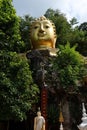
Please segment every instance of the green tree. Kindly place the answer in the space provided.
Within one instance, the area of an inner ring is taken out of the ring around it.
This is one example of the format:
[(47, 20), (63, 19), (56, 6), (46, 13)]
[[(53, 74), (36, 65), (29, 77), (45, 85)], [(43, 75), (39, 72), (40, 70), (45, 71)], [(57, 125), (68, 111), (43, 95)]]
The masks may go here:
[(59, 44), (65, 45), (68, 40), (70, 43), (71, 37), (71, 30), (72, 32), (71, 26), (67, 20), (68, 19), (64, 16), (66, 15), (62, 13), (58, 10), (48, 9), (45, 14), (46, 17), (53, 21), (56, 27), (56, 31), (58, 39), (57, 37), (57, 44), (56, 42), (57, 48)]
[[(82, 55), (80, 55), (80, 53), (76, 51), (75, 52), (76, 47), (77, 46), (75, 46), (71, 48), (69, 43), (68, 43), (64, 46), (60, 45), (60, 50), (58, 51), (58, 55), (56, 59), (55, 60), (54, 64), (55, 68), (59, 75), (60, 85), (66, 90), (70, 89), (68, 90), (71, 91), (69, 90), (73, 91), (72, 90), (74, 87), (74, 91), (78, 89), (77, 86), (77, 81), (80, 80), (81, 80), (83, 73), (84, 61)], [(72, 85), (73, 87), (72, 89)]]
[(30, 110), (33, 104), (37, 101), (38, 97), (39, 90), (37, 86), (35, 85), (33, 81), (31, 72), (29, 68), (28, 59), (27, 61), (26, 57), (19, 55), (15, 52), (12, 52), (0, 51), (0, 104), (1, 102), (0, 109), (0, 120), (8, 120), (12, 119), (17, 120), (22, 120), (26, 119), (26, 112)]
[(70, 23), (72, 26), (78, 24), (77, 20), (74, 16), (70, 21)]
[(70, 92), (71, 91), (75, 92), (78, 91), (78, 86), (77, 81), (79, 81), (83, 78), (81, 77), (85, 74), (83, 73), (84, 71), (84, 60), (82, 56), (83, 55), (79, 55), (81, 54), (75, 50), (76, 48), (76, 46), (70, 47), (70, 45), (68, 42), (65, 46), (61, 45), (59, 46), (59, 50), (57, 54), (57, 56), (53, 62), (50, 69), (50, 66), (49, 68), (49, 72), (53, 74), (49, 75), (52, 76), (49, 78), (54, 80), (50, 80), (51, 83), (54, 88), (59, 90), (60, 89), (61, 89), (66, 92)]
[(25, 17), (20, 17), (20, 27), (21, 37), (25, 44), (24, 46), (24, 50), (23, 51), (25, 52), (31, 49), (31, 43), (29, 38), (29, 34), (30, 26), (31, 22), (35, 19), (34, 18), (28, 15), (23, 16)]
[(16, 12), (12, 4), (12, 0), (0, 0), (0, 50), (3, 50), (1, 49), (6, 50), (20, 52), (22, 49), (24, 45), (24, 44), (21, 40), (19, 26), (19, 17), (16, 16)]
[(87, 31), (87, 22), (82, 23), (79, 27), (79, 30)]
[(78, 27), (79, 32), (82, 32), (83, 35), (79, 35), (83, 37), (80, 37), (80, 41), (79, 39), (77, 43), (78, 43), (78, 48), (77, 49), (82, 55), (87, 56), (87, 22), (85, 22), (80, 25)]
[(20, 52), (24, 50), (24, 42), (21, 41), (20, 29), (19, 22), (20, 22), (19, 17), (16, 16), (16, 13), (14, 8), (12, 4), (12, 0), (0, 0), (0, 100), (1, 104), (0, 109), (0, 120), (8, 120), (12, 119), (17, 120), (22, 120), (26, 118), (26, 112), (32, 107), (33, 103), (37, 101), (38, 88), (33, 82), (32, 76), (31, 72), (29, 68), (29, 64), (26, 58), (21, 56), (19, 53), (19, 56), (16, 52), (20, 53)]

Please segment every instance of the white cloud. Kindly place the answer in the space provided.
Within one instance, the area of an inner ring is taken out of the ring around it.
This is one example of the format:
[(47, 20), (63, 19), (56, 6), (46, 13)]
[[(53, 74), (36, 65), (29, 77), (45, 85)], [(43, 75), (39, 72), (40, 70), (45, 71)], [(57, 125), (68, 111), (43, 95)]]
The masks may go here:
[(72, 9), (72, 15), (76, 16), (79, 20), (80, 22), (83, 21), (87, 21), (87, 16), (86, 18), (87, 12), (87, 0), (82, 0), (80, 3), (80, 0), (76, 0), (78, 1), (76, 3), (75, 0), (73, 0)]
[(76, 20), (81, 23), (87, 21), (87, 16), (86, 18), (87, 12), (87, 0), (81, 0), (83, 1), (79, 0), (61, 0), (58, 5), (57, 3), (54, 7), (55, 8), (59, 8), (60, 9), (62, 13), (66, 14), (67, 18), (70, 19), (74, 17), (78, 19)]
[(13, 0), (14, 8), (15, 6), (18, 15), (22, 16), (26, 14), (29, 14), (34, 17), (40, 17), (41, 15), (45, 15), (44, 14), (48, 8), (57, 9), (61, 11), (61, 13), (64, 13), (68, 19), (71, 19), (73, 17), (77, 18), (77, 21), (81, 23), (85, 22), (86, 20), (87, 22), (87, 0)]

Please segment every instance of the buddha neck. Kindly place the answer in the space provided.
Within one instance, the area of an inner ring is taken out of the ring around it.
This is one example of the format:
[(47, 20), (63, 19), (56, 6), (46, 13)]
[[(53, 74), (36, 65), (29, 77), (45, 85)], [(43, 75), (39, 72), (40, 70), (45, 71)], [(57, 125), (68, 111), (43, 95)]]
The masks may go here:
[(48, 40), (46, 41), (47, 40), (43, 41), (44, 40), (40, 41), (33, 43), (35, 42), (32, 43), (33, 47), (33, 49), (48, 49), (55, 48), (53, 46), (53, 42), (49, 40), (48, 42)]

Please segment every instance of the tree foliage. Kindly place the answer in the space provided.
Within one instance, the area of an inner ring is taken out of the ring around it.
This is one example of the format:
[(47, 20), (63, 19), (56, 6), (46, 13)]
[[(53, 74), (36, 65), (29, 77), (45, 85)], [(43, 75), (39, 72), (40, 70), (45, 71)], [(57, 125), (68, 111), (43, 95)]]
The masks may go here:
[(26, 118), (26, 113), (32, 106), (37, 100), (37, 96), (39, 91), (38, 87), (34, 84), (32, 77), (32, 74), (29, 68), (29, 63), (25, 57), (17, 53), (24, 51), (24, 47), (25, 47), (24, 43), (21, 39), (20, 28), (20, 20), (18, 16), (17, 17), (16, 12), (12, 4), (12, 0), (0, 0), (0, 104), (1, 102), (0, 109), (0, 120), (8, 120), (12, 119), (17, 120), (22, 120)]
[(64, 45), (66, 46), (60, 46), (60, 49), (58, 53), (58, 57), (56, 59), (54, 64), (56, 69), (58, 70), (60, 81), (62, 86), (66, 88), (66, 87), (70, 87), (71, 85), (74, 86), (76, 85), (76, 80), (78, 80), (82, 77), (80, 77), (82, 73), (80, 72), (82, 72), (82, 68), (81, 68), (83, 65), (84, 61), (81, 55), (76, 51), (75, 50), (75, 46), (71, 48), (70, 49), (70, 45), (68, 44)]
[(82, 23), (79, 27), (79, 30), (87, 31), (87, 22)]
[(20, 52), (21, 49), (23, 48), (24, 44), (21, 40), (19, 26), (19, 18), (20, 17), (16, 16), (16, 13), (14, 7), (12, 5), (12, 0), (0, 0), (0, 50), (4, 49), (5, 50)]
[(20, 16), (20, 27), (21, 37), (25, 44), (23, 50), (25, 52), (31, 49), (31, 43), (29, 37), (30, 26), (31, 22), (35, 19), (34, 18), (28, 15), (25, 15), (22, 19)]
[(0, 104), (1, 102), (0, 109), (0, 120), (7, 120), (11, 119), (18, 120), (22, 120), (26, 118), (26, 112), (30, 109), (31, 109), (33, 102), (34, 104), (37, 100), (37, 96), (39, 91), (38, 88), (33, 82), (31, 71), (30, 71), (28, 62), (26, 58), (24, 57), (22, 57), (15, 52), (10, 52), (0, 51)]
[(76, 46), (70, 47), (70, 45), (68, 42), (65, 46), (61, 45), (59, 46), (59, 50), (57, 56), (53, 62), (51, 66), (51, 68), (49, 68), (49, 71), (53, 74), (49, 75), (51, 76), (51, 80), (50, 82), (52, 83), (52, 87), (53, 85), (55, 89), (62, 89), (67, 92), (74, 91), (75, 93), (78, 89), (78, 86), (77, 82), (80, 81), (84, 73), (83, 74), (84, 70), (84, 61), (82, 55), (78, 54), (80, 53), (75, 50), (76, 48)]
[(70, 21), (70, 23), (72, 26), (78, 24), (77, 20), (74, 16)]

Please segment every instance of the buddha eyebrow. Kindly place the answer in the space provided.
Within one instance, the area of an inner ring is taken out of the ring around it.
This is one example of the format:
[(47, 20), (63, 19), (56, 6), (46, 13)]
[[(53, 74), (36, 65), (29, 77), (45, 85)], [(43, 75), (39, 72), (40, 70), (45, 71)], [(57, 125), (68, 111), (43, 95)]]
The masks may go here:
[(44, 24), (52, 25), (51, 24), (51, 23), (47, 21), (45, 21)]

